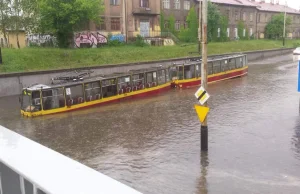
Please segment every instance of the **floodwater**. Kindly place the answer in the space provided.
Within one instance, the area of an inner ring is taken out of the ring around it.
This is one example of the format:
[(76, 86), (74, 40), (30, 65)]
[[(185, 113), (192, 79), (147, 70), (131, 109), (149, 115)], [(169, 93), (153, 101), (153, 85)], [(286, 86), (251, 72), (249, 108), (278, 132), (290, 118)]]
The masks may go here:
[(196, 101), (194, 94), (197, 88), (170, 91), (150, 98), (146, 98), (66, 113), (29, 119), (20, 117), (17, 97), (10, 97), (0, 98), (0, 124), (72, 158), (144, 193), (182, 194), (231, 193), (237, 194), (286, 193), (300, 193), (300, 130), (299, 101), (300, 95), (297, 91), (297, 64), (289, 61), (293, 56), (284, 56), (258, 62), (249, 65), (249, 73), (247, 77), (225, 81), (209, 85), (208, 91), (211, 95), (209, 103), (211, 110), (208, 120), (209, 130), (209, 152), (200, 154), (200, 125), (193, 106)]

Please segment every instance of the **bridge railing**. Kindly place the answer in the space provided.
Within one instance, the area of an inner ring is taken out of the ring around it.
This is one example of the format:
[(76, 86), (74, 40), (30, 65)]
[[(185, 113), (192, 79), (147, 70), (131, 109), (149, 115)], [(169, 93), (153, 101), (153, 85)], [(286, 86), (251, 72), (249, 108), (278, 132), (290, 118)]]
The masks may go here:
[(92, 169), (59, 153), (52, 150), (3, 127), (0, 125), (0, 194), (101, 194), (116, 194), (120, 193), (125, 194), (138, 194), (139, 192), (115, 180)]

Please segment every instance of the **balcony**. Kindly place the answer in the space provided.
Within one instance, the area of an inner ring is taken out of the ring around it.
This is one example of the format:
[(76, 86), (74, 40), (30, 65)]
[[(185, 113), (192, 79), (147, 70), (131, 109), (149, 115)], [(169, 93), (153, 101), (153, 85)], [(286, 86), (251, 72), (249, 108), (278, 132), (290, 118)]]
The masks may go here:
[(140, 7), (136, 8), (133, 8), (133, 12), (132, 10), (133, 15), (151, 15), (155, 16), (160, 14), (158, 10), (157, 12), (156, 10), (149, 7)]

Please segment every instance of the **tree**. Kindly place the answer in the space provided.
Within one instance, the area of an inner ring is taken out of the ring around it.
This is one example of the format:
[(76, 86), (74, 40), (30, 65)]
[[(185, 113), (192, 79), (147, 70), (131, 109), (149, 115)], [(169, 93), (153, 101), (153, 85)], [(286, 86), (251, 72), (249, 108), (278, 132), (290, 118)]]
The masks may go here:
[(228, 40), (227, 31), (229, 20), (228, 22), (228, 17), (224, 17), (226, 16), (221, 15), (219, 20), (220, 32), (220, 36), (219, 40), (223, 42), (223, 41), (227, 41)]
[(10, 25), (10, 17), (11, 13), (10, 2), (11, 4), (10, 0), (0, 0), (0, 14), (1, 14), (0, 18), (1, 20), (0, 27), (4, 37), (4, 46), (8, 46), (9, 45), (7, 35), (7, 29)]
[(58, 42), (58, 46), (62, 48), (66, 48), (71, 46), (73, 42), (74, 32), (80, 28), (82, 24), (88, 24), (91, 20), (97, 23), (101, 22), (99, 16), (103, 10), (103, 0), (39, 0), (40, 14), (40, 20), (41, 30), (44, 32), (48, 32), (53, 33), (56, 37)]
[(187, 17), (188, 31), (188, 36), (190, 37), (190, 41), (192, 42), (197, 40), (198, 36), (198, 28), (199, 24), (197, 16), (194, 5), (190, 10)]
[(169, 29), (171, 33), (175, 34), (175, 17), (172, 15), (170, 15), (169, 18)]
[(160, 26), (161, 32), (164, 32), (165, 30), (165, 17), (163, 11), (164, 10), (161, 10), (160, 19)]
[[(283, 36), (284, 20), (284, 14), (282, 13), (280, 14), (274, 15), (271, 19), (271, 21), (266, 25), (265, 30), (265, 37), (269, 39), (277, 39)], [(286, 19), (286, 34), (288, 28), (291, 24), (291, 17), (288, 16)]]
[(238, 31), (238, 35), (239, 39), (244, 39), (245, 37), (244, 38), (244, 33), (245, 25), (243, 21), (239, 21), (237, 27)]
[(208, 2), (208, 22), (207, 20), (208, 24), (207, 31), (208, 41), (210, 41), (217, 40), (218, 30), (219, 25), (221, 17), (221, 15), (218, 9), (217, 5), (214, 4), (209, 1)]

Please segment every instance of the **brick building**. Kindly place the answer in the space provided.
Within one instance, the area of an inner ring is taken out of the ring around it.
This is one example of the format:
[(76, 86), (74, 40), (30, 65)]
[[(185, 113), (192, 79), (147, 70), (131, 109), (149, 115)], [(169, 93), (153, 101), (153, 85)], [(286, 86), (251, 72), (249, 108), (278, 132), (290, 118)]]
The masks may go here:
[[(99, 25), (90, 22), (85, 29), (85, 31), (79, 32), (79, 36), (76, 36), (79, 42), (83, 39), (81, 35), (87, 32), (95, 32), (99, 34), (97, 39), (101, 40), (102, 34), (105, 38), (110, 33), (117, 35), (123, 35), (125, 40), (125, 34), (129, 37), (134, 37), (139, 34), (145, 37), (152, 37), (160, 35), (160, 17), (161, 11), (165, 14), (166, 26), (168, 23), (167, 19), (172, 14), (175, 18), (175, 29), (178, 30), (182, 27), (187, 27), (186, 18), (191, 7), (195, 6), (198, 13), (199, 0), (104, 0), (105, 11), (101, 17), (103, 22)], [(271, 0), (271, 3), (267, 3), (263, 0), (256, 2), (253, 0), (211, 0), (211, 2), (217, 5), (222, 14), (228, 17), (229, 21), (227, 32), (229, 39), (235, 39), (238, 33), (237, 26), (239, 21), (243, 21), (245, 25), (244, 34), (247, 29), (249, 34), (255, 38), (264, 38), (264, 34), (265, 26), (274, 14), (283, 13), (285, 9), (288, 16), (292, 16), (292, 24), (288, 29), (290, 33), (286, 34), (289, 38), (300, 38), (300, 11), (284, 6), (273, 2), (276, 0)], [(90, 37), (89, 33), (84, 37)]]
[(160, 0), (104, 0), (105, 9), (104, 13), (101, 17), (102, 21), (100, 25), (96, 25), (91, 22), (89, 26), (89, 31), (99, 31), (105, 35), (109, 32), (113, 34), (125, 34), (127, 33), (128, 37), (137, 36), (135, 35), (140, 34), (145, 37), (152, 36), (154, 32), (158, 33), (160, 31), (159, 22), (159, 18), (161, 6)]

